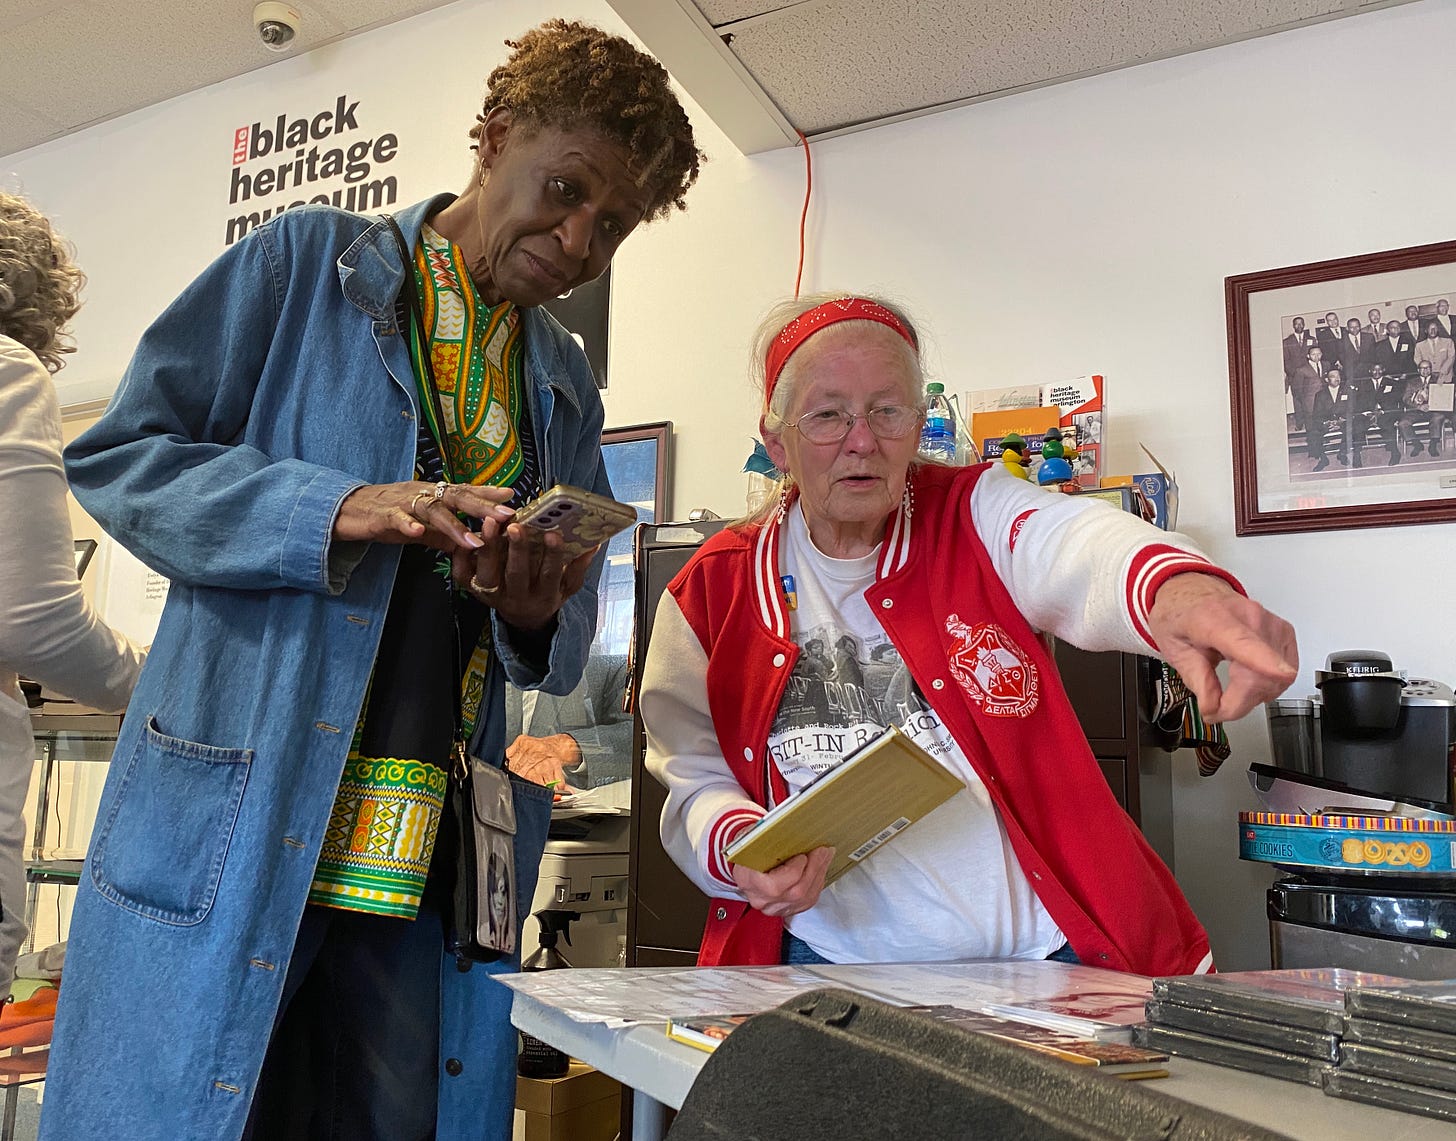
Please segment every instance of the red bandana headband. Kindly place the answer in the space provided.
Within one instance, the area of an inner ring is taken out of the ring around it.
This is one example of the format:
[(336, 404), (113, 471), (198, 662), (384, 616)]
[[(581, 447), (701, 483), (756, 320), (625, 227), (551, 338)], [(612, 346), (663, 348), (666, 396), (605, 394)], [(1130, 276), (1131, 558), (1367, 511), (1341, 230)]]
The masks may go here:
[(766, 356), (766, 382), (765, 407), (769, 406), (780, 375), (789, 357), (813, 334), (832, 324), (848, 320), (868, 320), (887, 326), (900, 335), (912, 348), (919, 349), (914, 334), (898, 316), (882, 305), (864, 298), (848, 297), (827, 302), (807, 311), (787, 324), (771, 343)]

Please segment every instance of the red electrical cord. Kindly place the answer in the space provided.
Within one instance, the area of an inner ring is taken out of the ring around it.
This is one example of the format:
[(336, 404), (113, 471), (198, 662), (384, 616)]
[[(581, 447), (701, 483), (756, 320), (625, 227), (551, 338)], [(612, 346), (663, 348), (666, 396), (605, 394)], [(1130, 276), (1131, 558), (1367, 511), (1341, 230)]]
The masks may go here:
[(806, 172), (806, 188), (799, 230), (799, 255), (794, 292), (795, 299), (799, 298), (805, 254), (805, 225), (812, 192), (812, 165), (808, 140), (802, 131), (796, 131), (804, 149)]

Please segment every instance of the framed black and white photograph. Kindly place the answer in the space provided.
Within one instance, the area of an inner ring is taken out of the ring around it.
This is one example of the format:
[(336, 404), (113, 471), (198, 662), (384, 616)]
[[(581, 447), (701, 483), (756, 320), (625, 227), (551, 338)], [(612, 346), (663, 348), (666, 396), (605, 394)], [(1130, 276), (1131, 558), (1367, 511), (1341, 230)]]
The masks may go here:
[(1236, 532), (1245, 535), (1426, 523), (1456, 519), (1456, 320), (1450, 309), (1456, 298), (1456, 242), (1446, 242), (1228, 277), (1225, 284), (1229, 343)]

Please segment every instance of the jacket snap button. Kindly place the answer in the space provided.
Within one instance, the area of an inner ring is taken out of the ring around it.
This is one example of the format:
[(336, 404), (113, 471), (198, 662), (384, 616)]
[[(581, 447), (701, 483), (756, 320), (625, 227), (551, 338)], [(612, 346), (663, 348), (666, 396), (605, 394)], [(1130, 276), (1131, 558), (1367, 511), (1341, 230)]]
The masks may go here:
[(943, 679), (938, 678), (933, 680), (932, 684), (932, 688), (936, 690), (942, 690), (945, 684)]
[(889, 609), (893, 607), (893, 600), (889, 598), (884, 598), (881, 603), (882, 608)]
[(780, 653), (774, 656), (772, 665), (776, 668), (782, 667), (786, 663), (786, 658), (784, 654)]
[(455, 1058), (449, 1058), (445, 1064), (446, 1072), (451, 1076), (459, 1076), (463, 1070), (463, 1065), (459, 1059)]
[(718, 921), (724, 921), (727, 917), (727, 913), (726, 908), (720, 907), (716, 910), (715, 917)]
[(743, 751), (745, 760), (752, 761), (753, 757), (753, 751), (751, 747), (745, 747)]

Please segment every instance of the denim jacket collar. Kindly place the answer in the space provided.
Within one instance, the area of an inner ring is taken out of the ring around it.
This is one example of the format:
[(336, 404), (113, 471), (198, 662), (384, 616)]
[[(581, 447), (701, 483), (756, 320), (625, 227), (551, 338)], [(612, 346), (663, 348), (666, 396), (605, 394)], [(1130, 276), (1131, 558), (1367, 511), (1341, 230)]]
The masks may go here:
[[(395, 300), (404, 280), (405, 267), (400, 257), (398, 246), (386, 217), (381, 217), (360, 235), (338, 259), (338, 272), (344, 296), (351, 304), (377, 320), (393, 321)], [(548, 387), (580, 414), (581, 406), (578, 395), (570, 385), (557, 383), (553, 378), (564, 374), (565, 367), (555, 338), (543, 335), (543, 326), (555, 320), (540, 307), (521, 307), (526, 333), (527, 374), (538, 379), (538, 387)], [(394, 217), (407, 241), (416, 244), (424, 222), (455, 199), (454, 194), (441, 194), (402, 209)]]

